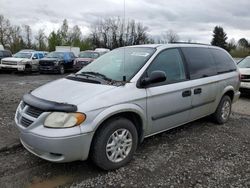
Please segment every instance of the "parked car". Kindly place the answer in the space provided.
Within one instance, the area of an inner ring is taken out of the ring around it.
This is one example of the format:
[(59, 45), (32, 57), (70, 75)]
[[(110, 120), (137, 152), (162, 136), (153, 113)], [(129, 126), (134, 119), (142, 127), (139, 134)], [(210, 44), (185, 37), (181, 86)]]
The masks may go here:
[(12, 57), (12, 53), (8, 50), (0, 50), (0, 61), (1, 63), (1, 59), (8, 57)]
[(15, 117), (15, 121), (20, 133), (20, 139), (24, 147), (33, 154), (52, 162), (65, 162), (88, 159), (88, 155), (100, 168), (107, 170), (119, 168), (131, 160), (137, 147), (145, 138), (206, 116), (211, 115), (217, 123), (224, 124), (229, 120), (232, 103), (238, 99), (240, 94), (239, 90), (240, 84), (239, 72), (235, 63), (232, 58), (225, 50), (214, 46), (187, 44), (167, 44), (165, 45), (141, 45), (115, 49), (97, 59), (77, 73), (47, 84), (25, 95), (17, 109)]
[(87, 50), (88, 51), (84, 51), (80, 52), (79, 57), (75, 59), (74, 64), (74, 70), (78, 71), (84, 67), (85, 66), (92, 62), (93, 60), (97, 59), (100, 55), (100, 53), (95, 51)]
[(48, 72), (64, 74), (65, 72), (65, 70), (73, 70), (73, 63), (76, 57), (75, 56), (73, 52), (59, 52), (55, 51), (48, 54), (48, 55), (39, 61), (39, 72), (42, 73)]
[(250, 56), (249, 56), (245, 58), (238, 63), (238, 65), (241, 75), (241, 87), (240, 85), (241, 90), (249, 91), (250, 89)]
[(110, 49), (102, 48), (96, 48), (95, 51), (99, 53), (101, 54), (99, 55), (102, 55), (106, 53), (110, 52)]
[(13, 70), (21, 72), (27, 72), (38, 71), (38, 60), (44, 57), (44, 53), (39, 52), (32, 50), (23, 50), (13, 55), (13, 57), (5, 58), (4, 58), (1, 60), (0, 69), (5, 70)]

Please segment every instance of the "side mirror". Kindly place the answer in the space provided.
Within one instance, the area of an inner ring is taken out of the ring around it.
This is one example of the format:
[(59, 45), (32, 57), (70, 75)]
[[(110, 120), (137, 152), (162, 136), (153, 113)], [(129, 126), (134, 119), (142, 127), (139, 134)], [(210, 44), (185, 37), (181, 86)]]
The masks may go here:
[(150, 75), (150, 76), (141, 80), (141, 84), (142, 86), (146, 86), (150, 84), (153, 84), (162, 82), (166, 81), (167, 77), (165, 73), (166, 72), (160, 71), (153, 71)]
[(32, 59), (34, 60), (35, 59), (39, 59), (37, 57), (33, 56)]

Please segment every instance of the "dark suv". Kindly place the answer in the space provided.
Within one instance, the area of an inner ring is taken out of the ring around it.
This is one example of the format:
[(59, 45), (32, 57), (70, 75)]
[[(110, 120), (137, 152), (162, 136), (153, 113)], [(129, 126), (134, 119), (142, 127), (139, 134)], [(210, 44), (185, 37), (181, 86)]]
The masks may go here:
[(40, 73), (51, 72), (57, 73), (64, 74), (65, 70), (69, 70), (73, 69), (73, 64), (76, 57), (75, 56), (73, 52), (59, 52), (56, 51), (49, 53), (46, 57), (41, 59), (39, 62), (39, 71)]
[(8, 50), (0, 50), (0, 62), (1, 60), (2, 59), (6, 57), (12, 57), (12, 53)]

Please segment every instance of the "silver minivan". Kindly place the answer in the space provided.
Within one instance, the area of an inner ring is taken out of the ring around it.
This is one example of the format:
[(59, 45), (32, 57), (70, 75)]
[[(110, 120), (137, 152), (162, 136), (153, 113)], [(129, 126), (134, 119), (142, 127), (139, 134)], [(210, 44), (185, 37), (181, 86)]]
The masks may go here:
[(89, 156), (99, 168), (107, 170), (119, 168), (130, 161), (137, 147), (145, 138), (206, 116), (211, 115), (217, 123), (222, 124), (227, 122), (230, 115), (232, 103), (239, 99), (240, 74), (231, 56), (224, 50), (220, 48), (206, 45), (188, 44), (168, 44), (164, 45), (143, 45), (120, 48), (114, 50), (102, 56), (75, 74), (70, 75), (65, 78), (51, 82), (25, 95), (16, 110), (15, 121), (20, 132), (20, 140), (24, 147), (32, 153), (44, 159), (54, 162), (66, 162), (78, 160), (86, 160)]

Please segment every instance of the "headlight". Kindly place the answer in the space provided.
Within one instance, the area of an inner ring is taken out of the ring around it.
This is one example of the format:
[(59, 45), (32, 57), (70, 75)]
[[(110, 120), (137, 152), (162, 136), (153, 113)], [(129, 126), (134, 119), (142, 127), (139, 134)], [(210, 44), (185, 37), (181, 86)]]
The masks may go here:
[(72, 113), (56, 112), (52, 112), (45, 120), (44, 125), (45, 127), (56, 128), (68, 128), (73, 127), (79, 125), (85, 121), (86, 117), (86, 115), (82, 113)]

